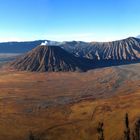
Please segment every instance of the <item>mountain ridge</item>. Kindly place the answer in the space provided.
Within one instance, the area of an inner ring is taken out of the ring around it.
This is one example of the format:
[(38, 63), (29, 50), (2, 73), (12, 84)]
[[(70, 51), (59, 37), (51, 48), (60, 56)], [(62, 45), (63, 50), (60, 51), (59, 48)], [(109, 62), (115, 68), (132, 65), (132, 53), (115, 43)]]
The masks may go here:
[[(139, 63), (140, 61), (140, 39), (132, 37), (130, 37), (126, 39), (109, 42), (92, 42), (88, 43), (80, 41), (65, 42), (59, 43), (61, 42), (56, 42), (50, 41), (51, 46), (50, 44), (49, 46), (49, 41), (44, 41), (47, 43), (46, 48), (48, 48), (49, 49), (44, 49), (43, 56), (37, 48), (46, 47), (41, 45), (40, 45), (21, 57), (13, 63), (13, 65), (16, 69), (20, 70), (35, 71), (42, 71), (40, 72), (47, 71), (77, 71), (78, 69), (81, 71), (86, 71), (90, 69), (103, 67), (107, 67), (111, 66), (128, 64), (133, 63)], [(44, 64), (39, 65), (41, 64), (40, 60), (44, 61)], [(49, 61), (51, 62), (53, 59), (53, 63), (46, 63)], [(39, 67), (38, 68), (34, 70), (35, 67)], [(48, 54), (48, 50), (50, 50), (49, 52)], [(46, 58), (43, 60), (41, 59)], [(64, 62), (64, 64), (61, 63)], [(43, 44), (45, 43), (40, 43)], [(51, 58), (50, 56), (51, 53)]]
[(126, 39), (109, 42), (92, 42), (85, 44), (86, 43), (77, 42), (76, 45), (74, 41), (73, 45), (69, 45), (69, 43), (61, 45), (61, 47), (72, 53), (77, 56), (86, 58), (94, 60), (136, 60), (140, 59), (140, 39), (132, 37), (130, 37)]

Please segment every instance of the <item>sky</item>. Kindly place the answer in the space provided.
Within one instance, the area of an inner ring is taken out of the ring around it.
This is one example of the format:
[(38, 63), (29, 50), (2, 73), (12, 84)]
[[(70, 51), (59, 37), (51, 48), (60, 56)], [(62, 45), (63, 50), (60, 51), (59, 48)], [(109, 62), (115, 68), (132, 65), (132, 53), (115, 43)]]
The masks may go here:
[(44, 39), (59, 41), (70, 41), (74, 40), (81, 41), (109, 41), (127, 38), (127, 37), (140, 35), (140, 0), (0, 0), (0, 42), (11, 41), (24, 41)]

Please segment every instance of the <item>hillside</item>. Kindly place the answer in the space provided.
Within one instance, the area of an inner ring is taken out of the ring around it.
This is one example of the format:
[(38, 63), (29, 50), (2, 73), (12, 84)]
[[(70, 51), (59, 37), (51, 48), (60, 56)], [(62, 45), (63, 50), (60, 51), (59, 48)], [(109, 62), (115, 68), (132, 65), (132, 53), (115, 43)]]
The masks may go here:
[(9, 65), (12, 67), (18, 70), (27, 71), (38, 71), (42, 72), (49, 71), (84, 71), (88, 68), (87, 63), (88, 62), (84, 59), (82, 59), (78, 58), (71, 54), (67, 52), (61, 48), (57, 46), (51, 46), (41, 45), (24, 55), (18, 58), (13, 62)]
[(113, 67), (93, 70), (83, 73), (72, 72), (48, 73), (19, 72), (13, 71), (0, 71), (0, 83), (1, 92), (0, 96), (1, 100), (0, 105), (0, 111), (1, 115), (0, 124), (1, 140), (28, 140), (29, 131), (32, 131), (34, 135), (39, 137), (42, 140), (68, 140), (83, 140), (87, 139), (92, 140), (97, 140), (97, 133), (96, 129), (99, 121), (104, 121), (104, 126), (105, 140), (121, 140), (124, 132), (124, 116), (127, 111), (129, 114), (130, 122), (130, 126), (132, 129), (136, 119), (140, 117), (140, 111), (139, 107), (140, 101), (140, 72), (139, 74), (140, 64), (132, 64), (130, 65)]
[(92, 42), (88, 43), (82, 42), (65, 42), (65, 43), (61, 45), (61, 47), (76, 55), (77, 56), (84, 57), (89, 59), (98, 60), (114, 60), (121, 61), (128, 60), (139, 60), (140, 58), (140, 39), (135, 38), (131, 37), (126, 39), (110, 42)]

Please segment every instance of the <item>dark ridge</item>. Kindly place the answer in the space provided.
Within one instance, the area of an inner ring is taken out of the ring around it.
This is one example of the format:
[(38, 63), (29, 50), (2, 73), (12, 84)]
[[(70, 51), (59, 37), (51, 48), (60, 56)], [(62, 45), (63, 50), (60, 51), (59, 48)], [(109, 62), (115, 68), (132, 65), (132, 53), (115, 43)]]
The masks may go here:
[(38, 41), (33, 41), (19, 42), (6, 42), (0, 43), (0, 53), (23, 53), (27, 52), (31, 50), (42, 43), (43, 42), (45, 41), (43, 40), (36, 40)]

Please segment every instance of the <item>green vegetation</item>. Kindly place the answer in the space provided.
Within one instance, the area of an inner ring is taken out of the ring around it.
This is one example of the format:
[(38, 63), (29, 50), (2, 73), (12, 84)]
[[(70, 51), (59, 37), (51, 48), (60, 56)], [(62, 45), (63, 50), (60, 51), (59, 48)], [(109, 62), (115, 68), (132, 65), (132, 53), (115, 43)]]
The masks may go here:
[[(134, 128), (132, 132), (132, 135), (130, 135), (131, 133), (129, 125), (129, 120), (128, 113), (126, 113), (125, 116), (125, 126), (124, 135), (124, 139), (122, 140), (140, 140), (140, 117), (135, 123)], [(97, 131), (98, 135), (97, 140), (105, 140), (104, 135), (104, 131), (103, 126), (104, 126), (103, 122), (99, 122), (97, 129)]]
[(129, 124), (128, 113), (126, 113), (125, 118), (125, 127), (124, 136), (124, 140), (130, 140), (130, 131)]
[(98, 140), (104, 140), (104, 132), (103, 125), (105, 125), (101, 122), (100, 121), (97, 128), (98, 136)]

